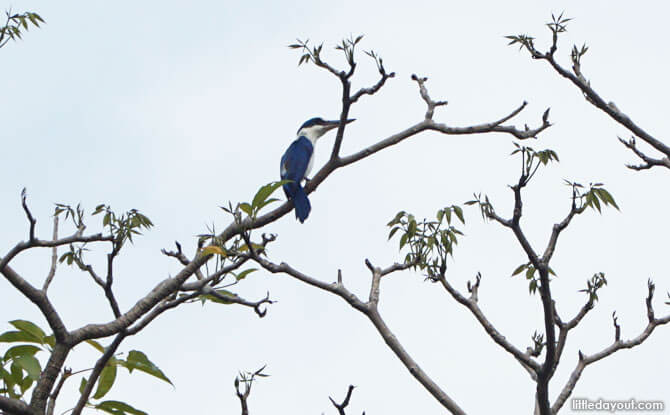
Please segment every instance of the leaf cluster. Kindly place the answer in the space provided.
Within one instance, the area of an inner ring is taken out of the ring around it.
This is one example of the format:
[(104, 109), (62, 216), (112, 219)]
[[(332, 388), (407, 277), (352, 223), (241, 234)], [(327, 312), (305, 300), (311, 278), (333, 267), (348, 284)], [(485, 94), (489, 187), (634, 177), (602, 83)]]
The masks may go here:
[(263, 372), (267, 365), (265, 365), (254, 372), (239, 372), (239, 374), (236, 378), (234, 384), (237, 389), (240, 383), (243, 383), (250, 387), (256, 377), (269, 377), (270, 375)]
[(447, 260), (450, 255), (453, 259), (453, 251), (458, 242), (458, 237), (464, 234), (451, 223), (457, 219), (463, 224), (465, 223), (462, 207), (456, 205), (452, 205), (436, 211), (436, 220), (427, 220), (417, 221), (413, 215), (403, 211), (398, 212), (394, 218), (386, 225), (391, 228), (388, 236), (389, 240), (399, 233), (399, 250), (407, 247), (409, 251), (406, 255), (404, 260), (405, 264), (412, 264), (414, 269), (419, 269), (426, 272), (429, 279), (436, 280), (446, 272)]
[[(131, 350), (125, 359), (114, 356), (110, 358), (103, 369), (97, 382), (97, 386), (96, 390), (93, 394), (92, 398), (97, 400), (105, 396), (111, 389), (116, 379), (118, 366), (126, 368), (130, 374), (135, 370), (148, 374), (172, 385), (173, 385), (169, 378), (165, 375), (163, 371), (148, 358), (145, 353), (137, 350)], [(88, 343), (101, 353), (105, 353), (105, 348), (97, 342), (89, 339)], [(86, 379), (82, 378), (80, 385), (80, 392), (83, 391), (86, 385)]]
[(532, 147), (519, 145), (518, 143), (513, 142), (515, 149), (509, 154), (512, 155), (519, 154), (521, 158), (522, 170), (522, 178), (520, 181), (520, 186), (525, 186), (530, 181), (537, 171), (539, 167), (548, 165), (548, 163), (553, 161), (558, 162), (560, 161), (557, 154), (554, 150), (548, 149), (536, 151)]
[(232, 215), (239, 221), (241, 220), (241, 215), (236, 215), (235, 212), (243, 212), (254, 221), (256, 219), (261, 209), (270, 204), (278, 201), (281, 199), (269, 197), (278, 189), (285, 184), (291, 183), (291, 180), (282, 180), (280, 181), (274, 181), (263, 186), (258, 189), (251, 202), (246, 202), (238, 203), (234, 210), (229, 201), (229, 207), (222, 207), (220, 208)]
[(36, 13), (30, 12), (26, 12), (19, 14), (14, 14), (10, 11), (6, 11), (6, 21), (4, 26), (0, 27), (0, 48), (4, 46), (8, 41), (13, 40), (22, 39), (22, 31), (28, 31), (31, 24), (36, 27), (40, 28), (40, 23), (45, 23), (41, 16)]
[(589, 302), (593, 303), (599, 299), (597, 294), (598, 290), (607, 285), (607, 281), (603, 272), (598, 272), (593, 275), (590, 280), (587, 280), (587, 287), (584, 289), (578, 291), (581, 292), (586, 292), (589, 296)]
[(610, 192), (605, 189), (603, 183), (589, 183), (588, 187), (576, 182), (572, 182), (565, 180), (565, 184), (572, 187), (573, 193), (573, 199), (578, 206), (578, 210), (583, 210), (588, 207), (598, 211), (600, 213), (602, 213), (602, 206), (611, 206), (619, 210), (620, 209)]
[(574, 65), (578, 68), (580, 67), (581, 63), (581, 58), (585, 55), (588, 50), (588, 46), (584, 43), (581, 48), (577, 48), (577, 47), (578, 46), (574, 45), (571, 51), (571, 59)]
[(8, 322), (17, 330), (11, 330), (0, 334), (0, 343), (19, 343), (8, 348), (3, 355), (0, 355), (0, 379), (2, 383), (0, 390), (0, 396), (7, 396), (14, 399), (20, 399), (40, 376), (42, 369), (40, 362), (35, 356), (39, 351), (50, 351), (55, 343), (54, 336), (47, 336), (43, 330), (32, 322), (25, 320), (16, 320)]
[[(117, 377), (117, 368), (122, 367), (126, 368), (130, 374), (135, 370), (148, 374), (163, 381), (173, 385), (169, 378), (165, 375), (163, 371), (148, 358), (145, 353), (137, 350), (131, 350), (125, 359), (113, 355), (108, 361), (98, 377), (96, 388), (91, 398), (94, 400), (99, 400), (108, 394), (114, 384)], [(141, 415), (146, 413), (133, 407), (125, 402), (107, 400), (100, 402), (87, 401), (87, 406), (107, 412), (116, 415), (128, 414)], [(105, 353), (106, 349), (101, 344), (94, 340), (87, 340), (87, 343), (93, 347), (101, 353)], [(79, 390), (82, 394), (87, 384), (87, 379), (83, 376), (80, 382)]]
[(546, 343), (544, 339), (544, 334), (539, 333), (535, 331), (531, 338), (532, 342), (533, 343), (531, 348), (530, 349), (531, 356), (538, 357), (541, 353)]
[(150, 229), (154, 225), (148, 217), (141, 213), (136, 209), (132, 209), (119, 215), (114, 212), (109, 205), (103, 204), (99, 204), (96, 208), (92, 215), (104, 214), (102, 223), (103, 227), (107, 227), (110, 233), (114, 237), (114, 241), (118, 251), (126, 241), (133, 242), (133, 235), (141, 235), (141, 231)]
[(563, 17), (563, 11), (560, 15), (556, 16), (552, 13), (551, 18), (552, 16), (552, 22), (547, 23), (546, 26), (554, 33), (562, 33), (567, 31), (567, 23), (573, 19), (571, 18)]
[(528, 49), (534, 49), (534, 43), (535, 38), (528, 35), (522, 34), (517, 35), (509, 35), (504, 37), (510, 40), (507, 46), (519, 43), (519, 50), (525, 47)]
[[(5, 396), (15, 399), (21, 399), (32, 385), (39, 379), (43, 370), (40, 361), (36, 358), (36, 354), (43, 351), (50, 352), (56, 343), (53, 335), (48, 335), (35, 323), (25, 320), (14, 320), (9, 322), (15, 329), (0, 334), (0, 344), (9, 343), (18, 343), (9, 347), (0, 358), (0, 380), (2, 384), (0, 391), (0, 396)], [(91, 398), (97, 400), (103, 398), (111, 389), (116, 379), (118, 366), (124, 367), (131, 373), (135, 370), (148, 374), (172, 385), (170, 380), (159, 367), (155, 364), (141, 351), (131, 350), (125, 359), (117, 356), (111, 357), (102, 371), (97, 381), (97, 387)], [(123, 402), (115, 401), (105, 401), (97, 403), (89, 402), (89, 406), (117, 415), (128, 414), (141, 415), (145, 413)], [(107, 350), (95, 340), (85, 341), (102, 354)], [(82, 393), (86, 385), (86, 378), (82, 377), (79, 390)], [(87, 372), (93, 369), (85, 369), (75, 373)]]
[[(298, 65), (306, 63), (312, 62), (319, 66), (326, 66), (321, 58), (321, 53), (323, 49), (323, 42), (317, 46), (309, 46), (309, 40), (303, 41), (297, 38), (296, 43), (287, 46), (292, 49), (300, 49), (302, 53), (299, 60)], [(335, 46), (335, 50), (341, 51), (344, 55), (347, 62), (351, 67), (355, 66), (355, 53), (356, 47), (365, 35), (359, 35), (355, 37), (351, 36), (342, 40), (341, 43)], [(386, 74), (383, 64), (383, 60), (374, 50), (364, 52), (375, 61), (379, 73), (383, 75)]]
[(296, 40), (297, 43), (287, 46), (292, 49), (302, 49), (302, 54), (299, 60), (298, 65), (312, 61), (316, 63), (320, 62), (320, 54), (323, 48), (323, 44), (316, 46), (309, 46), (309, 39), (304, 41), (297, 39)]
[[(539, 275), (535, 275), (537, 270), (531, 262), (527, 262), (518, 266), (513, 272), (511, 276), (513, 277), (520, 274), (525, 271), (525, 277), (529, 282), (529, 294), (534, 294), (537, 290), (541, 284)], [(549, 274), (556, 276), (556, 274), (551, 267), (547, 268)]]

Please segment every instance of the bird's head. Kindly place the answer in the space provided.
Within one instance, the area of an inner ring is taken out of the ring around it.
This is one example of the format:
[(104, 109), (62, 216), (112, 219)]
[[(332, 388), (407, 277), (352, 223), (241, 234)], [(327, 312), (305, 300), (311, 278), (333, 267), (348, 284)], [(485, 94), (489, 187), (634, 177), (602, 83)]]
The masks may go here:
[[(315, 144), (316, 140), (330, 130), (336, 128), (340, 126), (340, 121), (336, 120), (332, 121), (324, 120), (321, 118), (318, 117), (307, 120), (298, 130), (297, 135), (298, 137), (303, 136), (307, 138)], [(356, 119), (349, 119), (344, 122), (347, 124), (355, 120)]]

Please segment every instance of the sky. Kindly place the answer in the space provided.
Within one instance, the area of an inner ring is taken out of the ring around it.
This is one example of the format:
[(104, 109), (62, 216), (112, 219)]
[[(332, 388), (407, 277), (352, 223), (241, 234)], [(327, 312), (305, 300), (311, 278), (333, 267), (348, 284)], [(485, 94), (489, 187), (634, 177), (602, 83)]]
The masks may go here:
[[(179, 272), (179, 264), (159, 252), (179, 241), (192, 256), (196, 237), (212, 225), (221, 230), (229, 220), (218, 206), (249, 200), (260, 186), (279, 178), (279, 159), (300, 125), (310, 117), (338, 118), (340, 109), (339, 80), (312, 65), (298, 66), (299, 53), (286, 47), (297, 38), (324, 44), (325, 59), (340, 68), (346, 63), (333, 47), (346, 36), (364, 34), (361, 49), (379, 52), (387, 69), (398, 74), (378, 93), (355, 104), (343, 143), (342, 154), (350, 154), (423, 120), (425, 106), (410, 75), (427, 76), (430, 96), (450, 103), (436, 111), (435, 120), (455, 127), (494, 121), (528, 100), (528, 107), (514, 121), (518, 127), (537, 125), (548, 106), (553, 126), (527, 145), (556, 150), (562, 162), (542, 169), (525, 194), (524, 230), (538, 251), (547, 242), (552, 226), (567, 214), (571, 190), (562, 181), (604, 182), (622, 209), (584, 213), (562, 235), (551, 267), (558, 273), (551, 288), (564, 319), (570, 318), (586, 300), (580, 291), (595, 272), (605, 272), (608, 282), (595, 309), (571, 335), (549, 393), (554, 399), (576, 364), (578, 350), (591, 355), (612, 343), (611, 313), (616, 310), (624, 339), (636, 337), (646, 325), (645, 296), (649, 277), (656, 282), (656, 315), (667, 315), (667, 213), (669, 172), (662, 169), (632, 173), (624, 164), (638, 162), (616, 139), (631, 134), (585, 101), (577, 90), (542, 63), (506, 44), (505, 34), (530, 33), (543, 50), (551, 39), (544, 23), (562, 11), (574, 19), (559, 44), (559, 61), (568, 67), (572, 44), (590, 46), (581, 67), (594, 88), (657, 138), (670, 137), (666, 117), (670, 61), (665, 47), (667, 6), (664, 2), (579, 1), (439, 2), (309, 2), (39, 1), (0, 2), (3, 9), (38, 12), (48, 23), (2, 48), (0, 190), (2, 202), (0, 253), (27, 237), (27, 225), (20, 203), (20, 190), (26, 186), (39, 237), (48, 238), (54, 203), (82, 204), (89, 211), (102, 202), (120, 211), (136, 207), (157, 225), (120, 255), (115, 282), (121, 309), (128, 309), (160, 281)], [(166, 314), (122, 345), (119, 351), (142, 350), (173, 380), (173, 387), (141, 374), (122, 374), (106, 398), (123, 400), (151, 414), (239, 414), (232, 383), (238, 371), (267, 366), (268, 377), (254, 384), (249, 403), (252, 414), (287, 413), (334, 414), (328, 395), (341, 401), (349, 384), (356, 385), (349, 412), (442, 414), (444, 410), (407, 372), (366, 318), (340, 299), (285, 276), (256, 271), (240, 284), (238, 294), (254, 300), (268, 293), (277, 301), (260, 320), (250, 309), (214, 304), (191, 304)], [(400, 209), (431, 218), (439, 208), (471, 200), (473, 192), (487, 194), (501, 215), (511, 216), (513, 197), (507, 186), (518, 180), (519, 169), (510, 135), (448, 136), (426, 132), (333, 174), (310, 197), (313, 212), (302, 225), (290, 213), (262, 230), (279, 235), (268, 256), (324, 281), (333, 281), (341, 268), (345, 285), (360, 296), (367, 296), (370, 276), (363, 259), (384, 267), (402, 258), (385, 225)], [(533, 407), (534, 383), (515, 360), (491, 341), (467, 310), (419, 273), (407, 271), (384, 279), (379, 310), (394, 333), (423, 369), (468, 413), (530, 413)], [(524, 350), (534, 331), (543, 328), (540, 297), (529, 294), (525, 279), (509, 275), (526, 258), (509, 230), (483, 221), (476, 208), (470, 208), (447, 278), (464, 293), (466, 281), (481, 271), (480, 307), (506, 338)], [(587, 367), (572, 396), (618, 400), (669, 400), (667, 384), (669, 328), (660, 326), (645, 343)], [(101, 291), (85, 275), (62, 266), (49, 294), (70, 329), (112, 318)], [(10, 329), (8, 321), (21, 318), (47, 326), (35, 308), (0, 279), (0, 329)], [(49, 271), (48, 251), (18, 256), (15, 267), (37, 285)], [(370, 85), (378, 79), (373, 62), (361, 52), (353, 88)], [(67, 366), (77, 370), (92, 366), (97, 352), (84, 344), (68, 359)], [(55, 413), (62, 413), (75, 404), (79, 378), (66, 383)], [(315, 170), (327, 160), (335, 135), (331, 133), (318, 141)], [(100, 265), (105, 251), (93, 251), (90, 261)], [(90, 219), (89, 231), (100, 229), (98, 219)]]

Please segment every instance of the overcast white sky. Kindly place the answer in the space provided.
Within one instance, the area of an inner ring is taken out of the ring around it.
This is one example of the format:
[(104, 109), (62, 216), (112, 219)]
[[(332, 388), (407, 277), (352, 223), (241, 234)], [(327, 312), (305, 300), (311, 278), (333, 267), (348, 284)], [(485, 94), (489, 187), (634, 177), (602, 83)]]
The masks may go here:
[[(425, 108), (409, 75), (428, 75), (431, 96), (450, 101), (434, 118), (455, 127), (495, 120), (527, 99), (529, 107), (514, 121), (536, 126), (545, 107), (552, 106), (552, 126), (532, 146), (557, 150), (562, 163), (543, 170), (527, 191), (523, 225), (537, 250), (546, 243), (552, 224), (568, 213), (570, 192), (561, 180), (603, 181), (622, 208), (578, 217), (560, 240), (552, 267), (558, 274), (551, 287), (564, 318), (571, 318), (586, 298), (579, 291), (596, 271), (605, 271), (609, 282), (597, 306), (570, 338), (550, 392), (554, 398), (576, 364), (578, 348), (589, 355), (612, 343), (611, 313), (616, 309), (625, 339), (637, 336), (646, 324), (644, 301), (648, 277), (657, 281), (656, 314), (667, 315), (667, 209), (670, 172), (661, 169), (636, 174), (623, 166), (636, 160), (615, 138), (629, 133), (586, 102), (576, 90), (547, 67), (506, 44), (505, 35), (529, 31), (543, 47), (550, 38), (544, 25), (553, 11), (574, 17), (557, 53), (566, 66), (573, 42), (591, 46), (582, 67), (594, 87), (651, 133), (669, 143), (666, 97), (670, 94), (666, 2), (581, 1), (435, 2), (311, 2), (39, 1), (17, 0), (0, 3), (1, 7), (39, 12), (48, 24), (2, 49), (0, 182), (2, 253), (28, 234), (19, 199), (20, 189), (27, 186), (40, 237), (49, 237), (53, 202), (81, 203), (90, 210), (103, 201), (119, 210), (137, 208), (151, 217), (157, 226), (120, 256), (116, 280), (120, 305), (126, 310), (157, 283), (180, 268), (159, 252), (179, 240), (192, 254), (195, 240), (213, 221), (219, 230), (228, 223), (217, 205), (249, 199), (258, 187), (278, 178), (279, 159), (301, 123), (312, 116), (339, 117), (339, 81), (311, 65), (297, 67), (298, 53), (285, 47), (297, 37), (325, 43), (325, 57), (337, 66), (344, 63), (331, 47), (349, 34), (366, 34), (361, 47), (381, 53), (388, 70), (398, 73), (377, 96), (364, 98), (350, 113), (358, 120), (348, 128), (342, 150), (346, 155), (422, 120)], [(232, 382), (238, 370), (254, 370), (267, 363), (270, 376), (255, 385), (250, 400), (252, 414), (335, 414), (326, 397), (342, 398), (349, 383), (357, 385), (349, 413), (388, 414), (440, 414), (446, 411), (410, 376), (365, 318), (341, 300), (286, 277), (258, 271), (240, 287), (240, 294), (253, 300), (268, 292), (278, 301), (263, 320), (247, 309), (213, 304), (187, 306), (165, 315), (120, 349), (141, 349), (172, 378), (175, 388), (143, 375), (121, 376), (107, 398), (126, 401), (152, 414), (239, 414)], [(509, 157), (513, 139), (508, 135), (446, 136), (426, 132), (333, 175), (310, 198), (314, 209), (303, 226), (289, 214), (265, 230), (280, 235), (269, 256), (328, 282), (341, 267), (347, 287), (366, 296), (369, 280), (364, 258), (382, 267), (400, 259), (396, 242), (386, 242), (386, 222), (401, 208), (429, 218), (441, 207), (469, 200), (473, 192), (486, 192), (502, 215), (511, 214), (512, 198), (506, 185), (518, 179), (518, 161)], [(421, 275), (406, 271), (383, 281), (381, 312), (396, 335), (427, 373), (469, 413), (528, 413), (532, 411), (534, 384), (515, 360), (491, 341), (470, 314), (437, 286), (424, 282)], [(508, 277), (525, 258), (509, 230), (482, 222), (478, 212), (471, 208), (449, 277), (460, 290), (479, 270), (483, 275), (479, 304), (505, 337), (523, 349), (542, 324), (539, 296), (529, 296), (525, 279)], [(587, 367), (573, 395), (580, 398), (670, 400), (667, 384), (670, 328), (660, 327), (645, 344)], [(70, 328), (112, 318), (103, 296), (85, 275), (61, 268), (52, 287), (52, 298)], [(36, 309), (0, 279), (0, 328), (9, 329), (6, 321), (25, 317), (46, 326)], [(48, 253), (18, 257), (16, 266), (33, 282), (41, 281), (48, 269)], [(66, 363), (76, 370), (90, 367), (97, 354), (83, 345)], [(373, 63), (361, 54), (355, 88), (377, 80)], [(56, 411), (61, 414), (75, 403), (79, 378), (67, 382)], [(317, 146), (317, 166), (325, 162), (334, 138), (331, 132)]]

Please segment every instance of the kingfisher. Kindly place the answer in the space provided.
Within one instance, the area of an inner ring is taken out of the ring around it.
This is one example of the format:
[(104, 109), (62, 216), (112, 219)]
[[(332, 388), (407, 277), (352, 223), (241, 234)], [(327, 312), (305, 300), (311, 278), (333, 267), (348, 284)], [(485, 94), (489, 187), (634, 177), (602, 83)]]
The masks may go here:
[[(317, 140), (327, 132), (340, 126), (340, 120), (330, 121), (317, 117), (308, 120), (301, 125), (297, 132), (297, 138), (288, 148), (281, 159), (280, 168), (280, 176), (282, 180), (291, 180), (291, 182), (283, 184), (283, 189), (288, 199), (293, 201), (295, 209), (296, 218), (303, 224), (310, 212), (311, 206), (304, 189), (302, 185), (302, 180), (308, 180), (307, 176), (310, 172), (312, 168), (314, 159), (314, 151)], [(345, 125), (355, 120), (353, 119), (347, 119)]]

